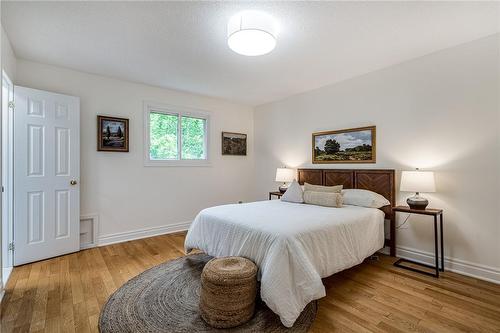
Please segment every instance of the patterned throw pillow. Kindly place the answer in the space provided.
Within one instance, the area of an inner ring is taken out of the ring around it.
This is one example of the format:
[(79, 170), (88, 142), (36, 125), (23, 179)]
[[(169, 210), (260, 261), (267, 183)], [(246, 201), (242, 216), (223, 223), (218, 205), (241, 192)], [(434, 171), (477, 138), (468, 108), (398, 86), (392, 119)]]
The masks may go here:
[(343, 203), (343, 197), (341, 193), (325, 192), (309, 191), (305, 191), (303, 196), (305, 204), (310, 204), (329, 207), (334, 207), (338, 208), (342, 207)]
[(328, 186), (314, 185), (308, 183), (304, 183), (304, 191), (326, 192), (333, 193), (340, 193), (343, 188), (343, 185)]

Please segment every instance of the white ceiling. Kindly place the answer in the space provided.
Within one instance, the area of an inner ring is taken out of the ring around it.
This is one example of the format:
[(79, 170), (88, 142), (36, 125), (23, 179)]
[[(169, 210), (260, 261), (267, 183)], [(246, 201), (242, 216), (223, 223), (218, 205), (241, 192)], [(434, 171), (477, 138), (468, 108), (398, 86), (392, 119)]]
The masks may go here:
[[(500, 3), (454, 2), (194, 2), (2, 2), (2, 22), (17, 56), (21, 58), (158, 86), (218, 97), (251, 105), (261, 104), (343, 80), (498, 32)], [(276, 49), (268, 55), (257, 57), (245, 57), (232, 52), (226, 45), (226, 24), (232, 15), (243, 9), (265, 10), (279, 21), (281, 29)]]

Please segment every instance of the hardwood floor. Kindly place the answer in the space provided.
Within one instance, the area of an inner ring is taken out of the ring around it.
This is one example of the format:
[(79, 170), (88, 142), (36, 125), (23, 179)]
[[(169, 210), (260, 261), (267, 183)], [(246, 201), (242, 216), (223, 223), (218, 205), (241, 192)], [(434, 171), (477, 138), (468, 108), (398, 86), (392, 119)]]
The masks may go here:
[[(500, 332), (500, 286), (446, 271), (439, 280), (391, 266), (395, 259), (387, 256), (381, 256), (379, 261), (369, 261), (323, 280), (327, 289), (327, 296), (321, 300), (317, 317), (310, 331), (319, 332)], [(183, 255), (184, 234), (171, 234), (92, 249), (15, 268), (6, 287), (6, 294), (1, 306), (1, 332), (96, 332), (100, 309), (109, 295), (130, 278), (155, 265)]]

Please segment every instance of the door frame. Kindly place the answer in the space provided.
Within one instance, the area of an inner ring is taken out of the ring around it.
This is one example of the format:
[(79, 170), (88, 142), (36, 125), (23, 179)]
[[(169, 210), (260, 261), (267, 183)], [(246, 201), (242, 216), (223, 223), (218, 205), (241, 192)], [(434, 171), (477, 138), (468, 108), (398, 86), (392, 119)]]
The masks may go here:
[(2, 275), (4, 284), (6, 283), (12, 269), (14, 256), (13, 249), (9, 249), (9, 244), (13, 243), (14, 230), (13, 219), (13, 194), (14, 192), (13, 183), (13, 119), (14, 105), (9, 103), (14, 101), (14, 83), (2, 69), (2, 94), (3, 90), (4, 81), (6, 82), (12, 95), (8, 100), (6, 110), (2, 102), (1, 121), (1, 152), (2, 156), (1, 171), (1, 184), (3, 188), (1, 207), (2, 221)]

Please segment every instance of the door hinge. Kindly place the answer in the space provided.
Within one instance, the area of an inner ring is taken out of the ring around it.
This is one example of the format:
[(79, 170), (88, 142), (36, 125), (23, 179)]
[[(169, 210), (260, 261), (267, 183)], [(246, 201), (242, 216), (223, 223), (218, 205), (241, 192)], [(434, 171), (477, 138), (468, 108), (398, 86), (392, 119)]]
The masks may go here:
[(15, 242), (10, 242), (8, 245), (8, 250), (10, 251), (14, 251), (15, 248), (14, 243)]
[(8, 107), (12, 109), (15, 109), (15, 103), (12, 101), (11, 101), (8, 103)]

